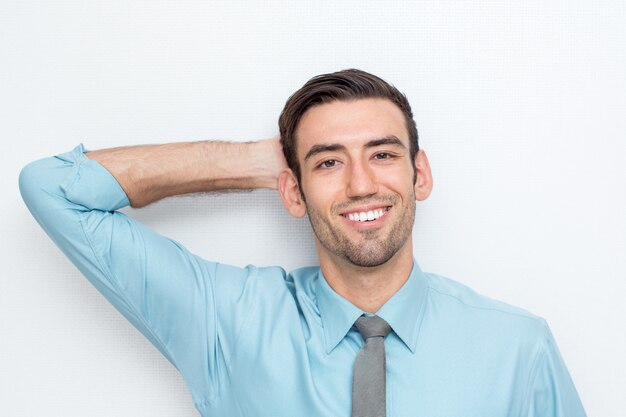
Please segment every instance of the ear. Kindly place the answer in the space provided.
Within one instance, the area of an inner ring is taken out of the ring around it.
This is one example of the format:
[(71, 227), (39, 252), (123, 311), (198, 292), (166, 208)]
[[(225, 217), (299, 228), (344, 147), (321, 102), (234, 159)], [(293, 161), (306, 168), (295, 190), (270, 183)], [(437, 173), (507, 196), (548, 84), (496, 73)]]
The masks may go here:
[(303, 200), (297, 180), (291, 169), (285, 169), (279, 174), (278, 181), (278, 190), (284, 205), (292, 216), (299, 218), (304, 216), (306, 213), (306, 205)]
[(414, 163), (415, 163), (416, 175), (416, 182), (414, 188), (416, 201), (424, 201), (431, 193), (433, 185), (433, 181), (432, 174), (428, 159), (423, 149), (420, 149), (416, 155)]

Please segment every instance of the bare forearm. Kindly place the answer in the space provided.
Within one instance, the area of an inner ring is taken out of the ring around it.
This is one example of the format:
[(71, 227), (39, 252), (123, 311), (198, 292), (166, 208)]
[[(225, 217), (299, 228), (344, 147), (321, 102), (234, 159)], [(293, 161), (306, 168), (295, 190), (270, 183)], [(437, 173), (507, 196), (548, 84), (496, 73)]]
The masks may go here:
[(203, 141), (113, 148), (87, 152), (86, 156), (100, 163), (115, 177), (126, 193), (133, 207), (142, 207), (165, 197), (183, 194), (231, 189), (276, 188), (277, 175), (286, 166), (277, 139), (256, 142), (246, 143), (231, 143), (211, 141)]

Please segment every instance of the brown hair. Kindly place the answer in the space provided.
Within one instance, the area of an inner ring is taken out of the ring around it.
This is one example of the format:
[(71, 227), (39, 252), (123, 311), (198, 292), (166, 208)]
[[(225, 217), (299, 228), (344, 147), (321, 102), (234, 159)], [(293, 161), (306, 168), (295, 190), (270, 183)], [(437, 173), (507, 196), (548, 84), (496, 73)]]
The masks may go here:
[(388, 99), (398, 106), (405, 116), (406, 126), (409, 137), (409, 152), (413, 161), (419, 149), (417, 130), (410, 105), (405, 95), (384, 80), (374, 75), (358, 69), (348, 69), (332, 73), (319, 75), (312, 78), (301, 88), (289, 97), (279, 118), (279, 124), (280, 140), (287, 163), (300, 183), (301, 179), (301, 170), (297, 155), (297, 144), (296, 131), (300, 120), (307, 110), (314, 106), (329, 103), (335, 101), (347, 101), (365, 98), (383, 98)]

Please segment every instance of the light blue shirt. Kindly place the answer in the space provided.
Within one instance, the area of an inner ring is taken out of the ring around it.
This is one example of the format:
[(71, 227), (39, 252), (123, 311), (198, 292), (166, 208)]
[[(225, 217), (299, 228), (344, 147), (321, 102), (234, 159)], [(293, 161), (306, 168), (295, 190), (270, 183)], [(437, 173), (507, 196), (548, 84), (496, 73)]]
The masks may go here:
[[(236, 267), (209, 262), (191, 253), (179, 243), (158, 234), (117, 210), (129, 204), (128, 198), (113, 176), (98, 163), (85, 157), (82, 144), (68, 153), (30, 163), (20, 174), (20, 187), (25, 203), (45, 231), (100, 292), (154, 344), (183, 375), (200, 415), (222, 417), (257, 416), (287, 417), (302, 416), (350, 416), (351, 393), (353, 362), (364, 341), (352, 325), (363, 312), (331, 289), (317, 266), (287, 273), (279, 267)], [(392, 417), (573, 417), (586, 415), (545, 320), (525, 311), (482, 296), (456, 282), (434, 274), (424, 273), (415, 262), (408, 281), (377, 313), (393, 327), (385, 340), (387, 375), (387, 416)]]

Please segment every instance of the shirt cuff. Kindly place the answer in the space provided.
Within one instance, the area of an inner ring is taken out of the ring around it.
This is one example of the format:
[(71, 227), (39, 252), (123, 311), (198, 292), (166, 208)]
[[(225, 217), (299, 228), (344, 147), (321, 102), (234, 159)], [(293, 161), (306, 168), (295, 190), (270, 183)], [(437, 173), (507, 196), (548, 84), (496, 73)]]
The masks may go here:
[(71, 151), (57, 156), (58, 159), (74, 165), (70, 174), (61, 185), (61, 189), (68, 200), (90, 209), (95, 209), (105, 211), (114, 211), (130, 205), (129, 199), (124, 191), (113, 175), (100, 164), (94, 160), (86, 157), (84, 153), (85, 151), (83, 144), (81, 143)]

